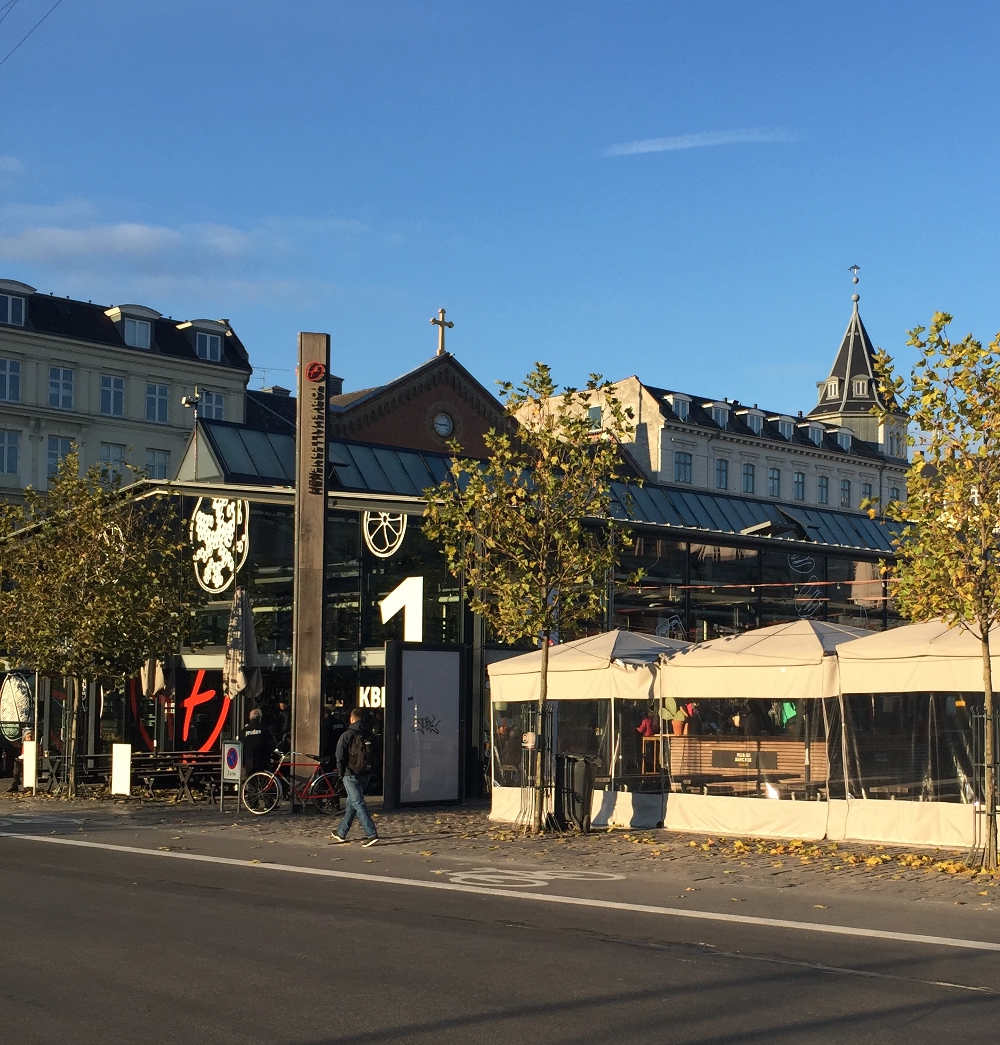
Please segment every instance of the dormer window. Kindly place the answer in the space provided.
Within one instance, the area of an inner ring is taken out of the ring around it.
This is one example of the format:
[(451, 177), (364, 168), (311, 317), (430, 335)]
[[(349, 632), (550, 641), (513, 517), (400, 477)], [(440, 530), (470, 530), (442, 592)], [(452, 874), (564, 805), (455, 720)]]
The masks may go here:
[(812, 424), (804, 425), (807, 437), (815, 446), (821, 446), (823, 441), (824, 429), (820, 424)]
[(15, 326), (23, 326), (25, 313), (25, 298), (18, 295), (0, 293), (0, 324)]
[(183, 331), (193, 329), (193, 338), (192, 345), (198, 359), (208, 362), (221, 362), (223, 337), (230, 333), (227, 320), (198, 319), (177, 323), (177, 329)]
[(726, 428), (729, 420), (729, 415), (730, 409), (727, 403), (709, 402), (704, 404), (704, 407), (710, 410), (710, 415), (713, 422), (720, 428)]
[(756, 411), (747, 411), (745, 416), (746, 424), (755, 435), (760, 435), (763, 427), (763, 414)]
[(675, 395), (670, 398), (670, 403), (673, 411), (678, 420), (683, 422), (687, 422), (689, 418), (690, 408), (690, 400), (685, 396)]
[(151, 341), (151, 325), (149, 321), (140, 319), (126, 318), (124, 322), (124, 340), (126, 345), (142, 349), (149, 349)]
[(149, 351), (152, 341), (152, 322), (163, 317), (158, 311), (139, 304), (126, 304), (115, 306), (105, 311), (105, 315), (117, 326), (124, 345)]
[(838, 385), (839, 383), (837, 379), (831, 379), (826, 382), (826, 397), (829, 399), (835, 399), (838, 395)]
[(794, 423), (791, 419), (780, 418), (777, 423), (779, 435), (784, 439), (789, 441), (793, 438), (794, 430)]
[(196, 334), (196, 353), (199, 359), (212, 362), (221, 362), (221, 335), (199, 331)]
[(842, 450), (849, 452), (852, 446), (852, 432), (843, 430), (838, 431), (836, 436), (838, 445)]
[(869, 383), (867, 378), (855, 378), (853, 381), (853, 395), (858, 398), (868, 397)]

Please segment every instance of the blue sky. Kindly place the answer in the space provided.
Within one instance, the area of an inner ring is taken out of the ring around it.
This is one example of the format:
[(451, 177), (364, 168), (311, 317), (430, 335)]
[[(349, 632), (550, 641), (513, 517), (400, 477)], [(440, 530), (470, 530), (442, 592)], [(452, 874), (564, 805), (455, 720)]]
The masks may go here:
[(112, 304), (138, 302), (179, 318), (229, 317), (258, 368), (252, 384), (292, 383), (297, 330), (326, 330), (332, 334), (333, 368), (351, 389), (384, 382), (433, 356), (437, 335), (427, 321), (442, 304), (455, 324), (447, 346), (489, 389), (544, 360), (561, 383), (581, 384), (592, 371), (788, 411), (811, 408), (850, 315), (850, 264), (861, 265), (862, 314), (873, 340), (906, 362), (905, 330), (944, 308), (986, 340), (1000, 325), (997, 278), (1000, 147), (995, 56), (1000, 17), (993, 3), (871, 3), (862, 4), (608, 2), (261, 2), (66, 0), (11, 54), (54, 0), (0, 0), (0, 88), (7, 132), (0, 144), (0, 274), (60, 294)]

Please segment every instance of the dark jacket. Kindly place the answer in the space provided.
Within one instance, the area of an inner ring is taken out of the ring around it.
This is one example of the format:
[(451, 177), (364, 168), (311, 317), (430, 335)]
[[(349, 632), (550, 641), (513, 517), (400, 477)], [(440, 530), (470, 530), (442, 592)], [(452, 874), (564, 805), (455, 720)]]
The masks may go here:
[(270, 760), (275, 747), (273, 736), (268, 728), (259, 724), (248, 724), (242, 732), (243, 760), (246, 774), (270, 768)]
[(351, 723), (338, 739), (336, 747), (336, 767), (342, 778), (349, 773), (348, 764), (349, 751), (352, 740), (359, 735), (364, 739), (369, 739), (368, 733), (363, 727), (361, 723)]

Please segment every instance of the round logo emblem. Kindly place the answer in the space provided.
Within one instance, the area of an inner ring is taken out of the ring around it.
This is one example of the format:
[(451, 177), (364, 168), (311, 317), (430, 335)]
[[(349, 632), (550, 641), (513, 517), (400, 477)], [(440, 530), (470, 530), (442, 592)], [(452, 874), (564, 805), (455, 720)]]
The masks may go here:
[(325, 365), (319, 362), (312, 362), (307, 367), (306, 372), (306, 376), (309, 381), (318, 382), (325, 376), (326, 370)]
[(0, 689), (0, 731), (8, 741), (15, 742), (19, 740), (24, 729), (30, 722), (33, 711), (33, 697), (30, 682), (23, 674), (11, 673), (6, 676)]
[(388, 558), (395, 554), (401, 546), (405, 535), (407, 518), (405, 514), (385, 512), (364, 512), (362, 521), (364, 541), (370, 552), (378, 558)]
[(246, 562), (249, 550), (249, 502), (245, 500), (231, 500), (224, 498), (199, 498), (191, 514), (189, 532), (194, 570), (199, 585), (208, 593), (217, 594), (227, 589), (233, 581), (237, 570)]

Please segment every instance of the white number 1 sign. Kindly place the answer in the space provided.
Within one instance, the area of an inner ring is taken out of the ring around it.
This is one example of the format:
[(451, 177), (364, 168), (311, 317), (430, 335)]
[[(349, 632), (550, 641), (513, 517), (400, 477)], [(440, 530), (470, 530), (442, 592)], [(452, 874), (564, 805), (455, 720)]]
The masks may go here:
[(407, 577), (379, 602), (381, 617), (383, 625), (403, 609), (403, 642), (421, 642), (423, 637), (423, 577)]

